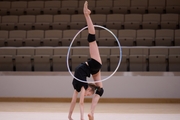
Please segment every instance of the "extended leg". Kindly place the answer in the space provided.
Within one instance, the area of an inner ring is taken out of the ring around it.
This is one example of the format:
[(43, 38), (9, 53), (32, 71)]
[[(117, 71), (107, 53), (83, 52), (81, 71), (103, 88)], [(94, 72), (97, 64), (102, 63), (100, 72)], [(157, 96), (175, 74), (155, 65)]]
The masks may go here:
[[(84, 4), (84, 13), (86, 21), (88, 26), (88, 30), (89, 34), (94, 35), (95, 35), (95, 29), (92, 21), (90, 15), (91, 11), (88, 9), (88, 5), (87, 0)], [(102, 63), (99, 52), (98, 46), (95, 40), (91, 42), (89, 42), (89, 45), (90, 57), (96, 60), (100, 63), (102, 64)]]
[[(84, 5), (84, 13), (86, 21), (88, 26), (88, 30), (89, 34), (93, 36), (90, 36), (90, 41), (89, 39), (89, 35), (88, 37), (89, 45), (90, 57), (96, 60), (100, 63), (102, 64), (101, 58), (100, 55), (98, 46), (94, 36), (93, 35), (95, 35), (95, 29), (92, 21), (90, 15), (91, 11), (88, 9), (88, 5), (87, 0)], [(91, 108), (91, 112), (88, 115), (89, 120), (94, 120), (94, 114), (95, 108), (100, 98), (100, 95), (96, 94), (95, 94), (92, 100)], [(99, 72), (93, 75), (94, 82), (95, 81), (101, 80), (101, 71), (99, 71)], [(101, 88), (103, 87), (102, 82), (99, 82), (95, 84)]]

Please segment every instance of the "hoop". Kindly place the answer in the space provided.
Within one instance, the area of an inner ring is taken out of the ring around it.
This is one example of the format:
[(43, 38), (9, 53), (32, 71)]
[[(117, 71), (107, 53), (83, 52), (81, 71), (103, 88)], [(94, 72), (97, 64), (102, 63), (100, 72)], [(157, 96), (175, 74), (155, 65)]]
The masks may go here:
[(87, 28), (89, 27), (87, 26), (83, 28), (76, 34), (72, 40), (68, 49), (66, 63), (67, 63), (67, 67), (69, 72), (72, 77), (81, 82), (88, 83), (96, 83), (105, 81), (114, 75), (118, 69), (120, 65), (122, 57), (122, 51), (120, 43), (118, 39), (114, 34), (113, 32), (106, 28), (102, 26), (98, 25), (94, 25), (94, 27), (102, 28), (102, 29), (106, 30), (113, 35), (113, 36), (116, 40), (118, 44), (119, 48), (119, 56), (120, 56), (117, 67), (116, 68), (112, 74), (105, 78), (101, 80), (94, 81), (90, 82), (92, 81), (86, 81), (79, 79), (74, 76), (70, 70), (69, 65), (69, 57), (71, 48), (73, 43), (76, 38), (81, 32)]

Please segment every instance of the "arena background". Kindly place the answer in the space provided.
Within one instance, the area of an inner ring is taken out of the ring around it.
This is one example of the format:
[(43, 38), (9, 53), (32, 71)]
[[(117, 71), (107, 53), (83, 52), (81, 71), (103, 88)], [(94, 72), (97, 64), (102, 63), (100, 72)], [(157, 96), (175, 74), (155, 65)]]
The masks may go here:
[[(84, 0), (43, 0), (39, 1), (35, 0), (0, 0), (0, 106), (1, 116), (4, 116), (3, 120), (13, 119), (6, 116), (12, 115), (13, 109), (18, 109), (14, 112), (24, 111), (25, 112), (45, 112), (41, 108), (45, 107), (45, 111), (52, 112), (52, 109), (48, 110), (48, 105), (53, 106), (56, 112), (67, 112), (73, 91), (72, 83), (72, 77), (67, 70), (66, 61), (68, 47), (72, 39), (77, 32), (86, 25), (82, 9)], [(100, 25), (104, 26), (111, 30), (117, 37), (121, 43), (122, 51), (122, 59), (120, 67), (116, 73), (108, 80), (104, 82), (103, 81), (105, 92), (100, 102), (100, 109), (96, 112), (111, 114), (116, 107), (109, 107), (110, 111), (103, 111), (105, 106), (113, 106), (113, 102), (117, 104), (119, 111), (113, 112), (121, 115), (115, 118), (122, 117), (128, 119), (121, 114), (127, 114), (126, 108), (130, 108), (134, 114), (135, 113), (142, 117), (143, 111), (146, 113), (150, 112), (152, 116), (144, 118), (149, 118), (160, 112), (167, 117), (167, 119), (172, 119), (177, 120), (176, 115), (170, 117), (165, 115), (172, 113), (179, 115), (180, 111), (179, 107), (180, 99), (180, 31), (179, 27), (180, 19), (180, 0), (89, 0), (89, 7), (92, 12), (91, 16), (94, 23)], [(113, 72), (119, 59), (119, 50), (116, 42), (112, 35), (101, 29), (96, 29), (97, 42), (100, 48), (101, 57), (103, 61), (102, 74), (103, 79)], [(69, 65), (73, 73), (76, 65), (88, 59), (87, 29), (78, 35), (73, 45), (69, 59)], [(133, 108), (130, 104), (126, 104), (122, 108), (123, 103), (137, 103), (137, 107)], [(153, 107), (152, 111), (143, 106), (142, 103)], [(89, 96), (85, 101), (90, 106), (91, 99)], [(20, 111), (17, 107), (22, 105), (27, 106)], [(162, 109), (157, 103), (164, 103)], [(58, 110), (64, 104), (64, 110)], [(98, 114), (99, 120), (104, 115)], [(57, 103), (58, 109), (52, 104)], [(31, 105), (33, 110), (29, 110)], [(137, 109), (140, 105), (140, 110)], [(66, 117), (66, 114), (61, 115)]]

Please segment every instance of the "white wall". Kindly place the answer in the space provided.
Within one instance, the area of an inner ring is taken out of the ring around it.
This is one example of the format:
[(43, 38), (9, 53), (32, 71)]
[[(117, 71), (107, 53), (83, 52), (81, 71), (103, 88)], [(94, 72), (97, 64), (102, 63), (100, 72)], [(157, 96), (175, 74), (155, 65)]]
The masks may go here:
[[(108, 80), (103, 82), (105, 91), (103, 98), (180, 98), (180, 73), (166, 72), (129, 72), (118, 72), (113, 77)], [(31, 73), (25, 72), (0, 72), (0, 97), (20, 97), (55, 98), (71, 98), (73, 90), (72, 83), (72, 78), (69, 73), (65, 72), (56, 73), (54, 72), (46, 72), (48, 73), (42, 72), (37, 73), (29, 72)], [(102, 73), (104, 79), (110, 73)]]

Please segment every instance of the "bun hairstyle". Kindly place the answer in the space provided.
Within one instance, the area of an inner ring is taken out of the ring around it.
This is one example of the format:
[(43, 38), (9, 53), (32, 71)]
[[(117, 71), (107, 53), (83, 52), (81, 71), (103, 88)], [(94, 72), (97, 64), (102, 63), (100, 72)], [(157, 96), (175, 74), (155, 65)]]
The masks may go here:
[(98, 87), (94, 84), (90, 83), (88, 85), (91, 89), (93, 93), (94, 94)]

